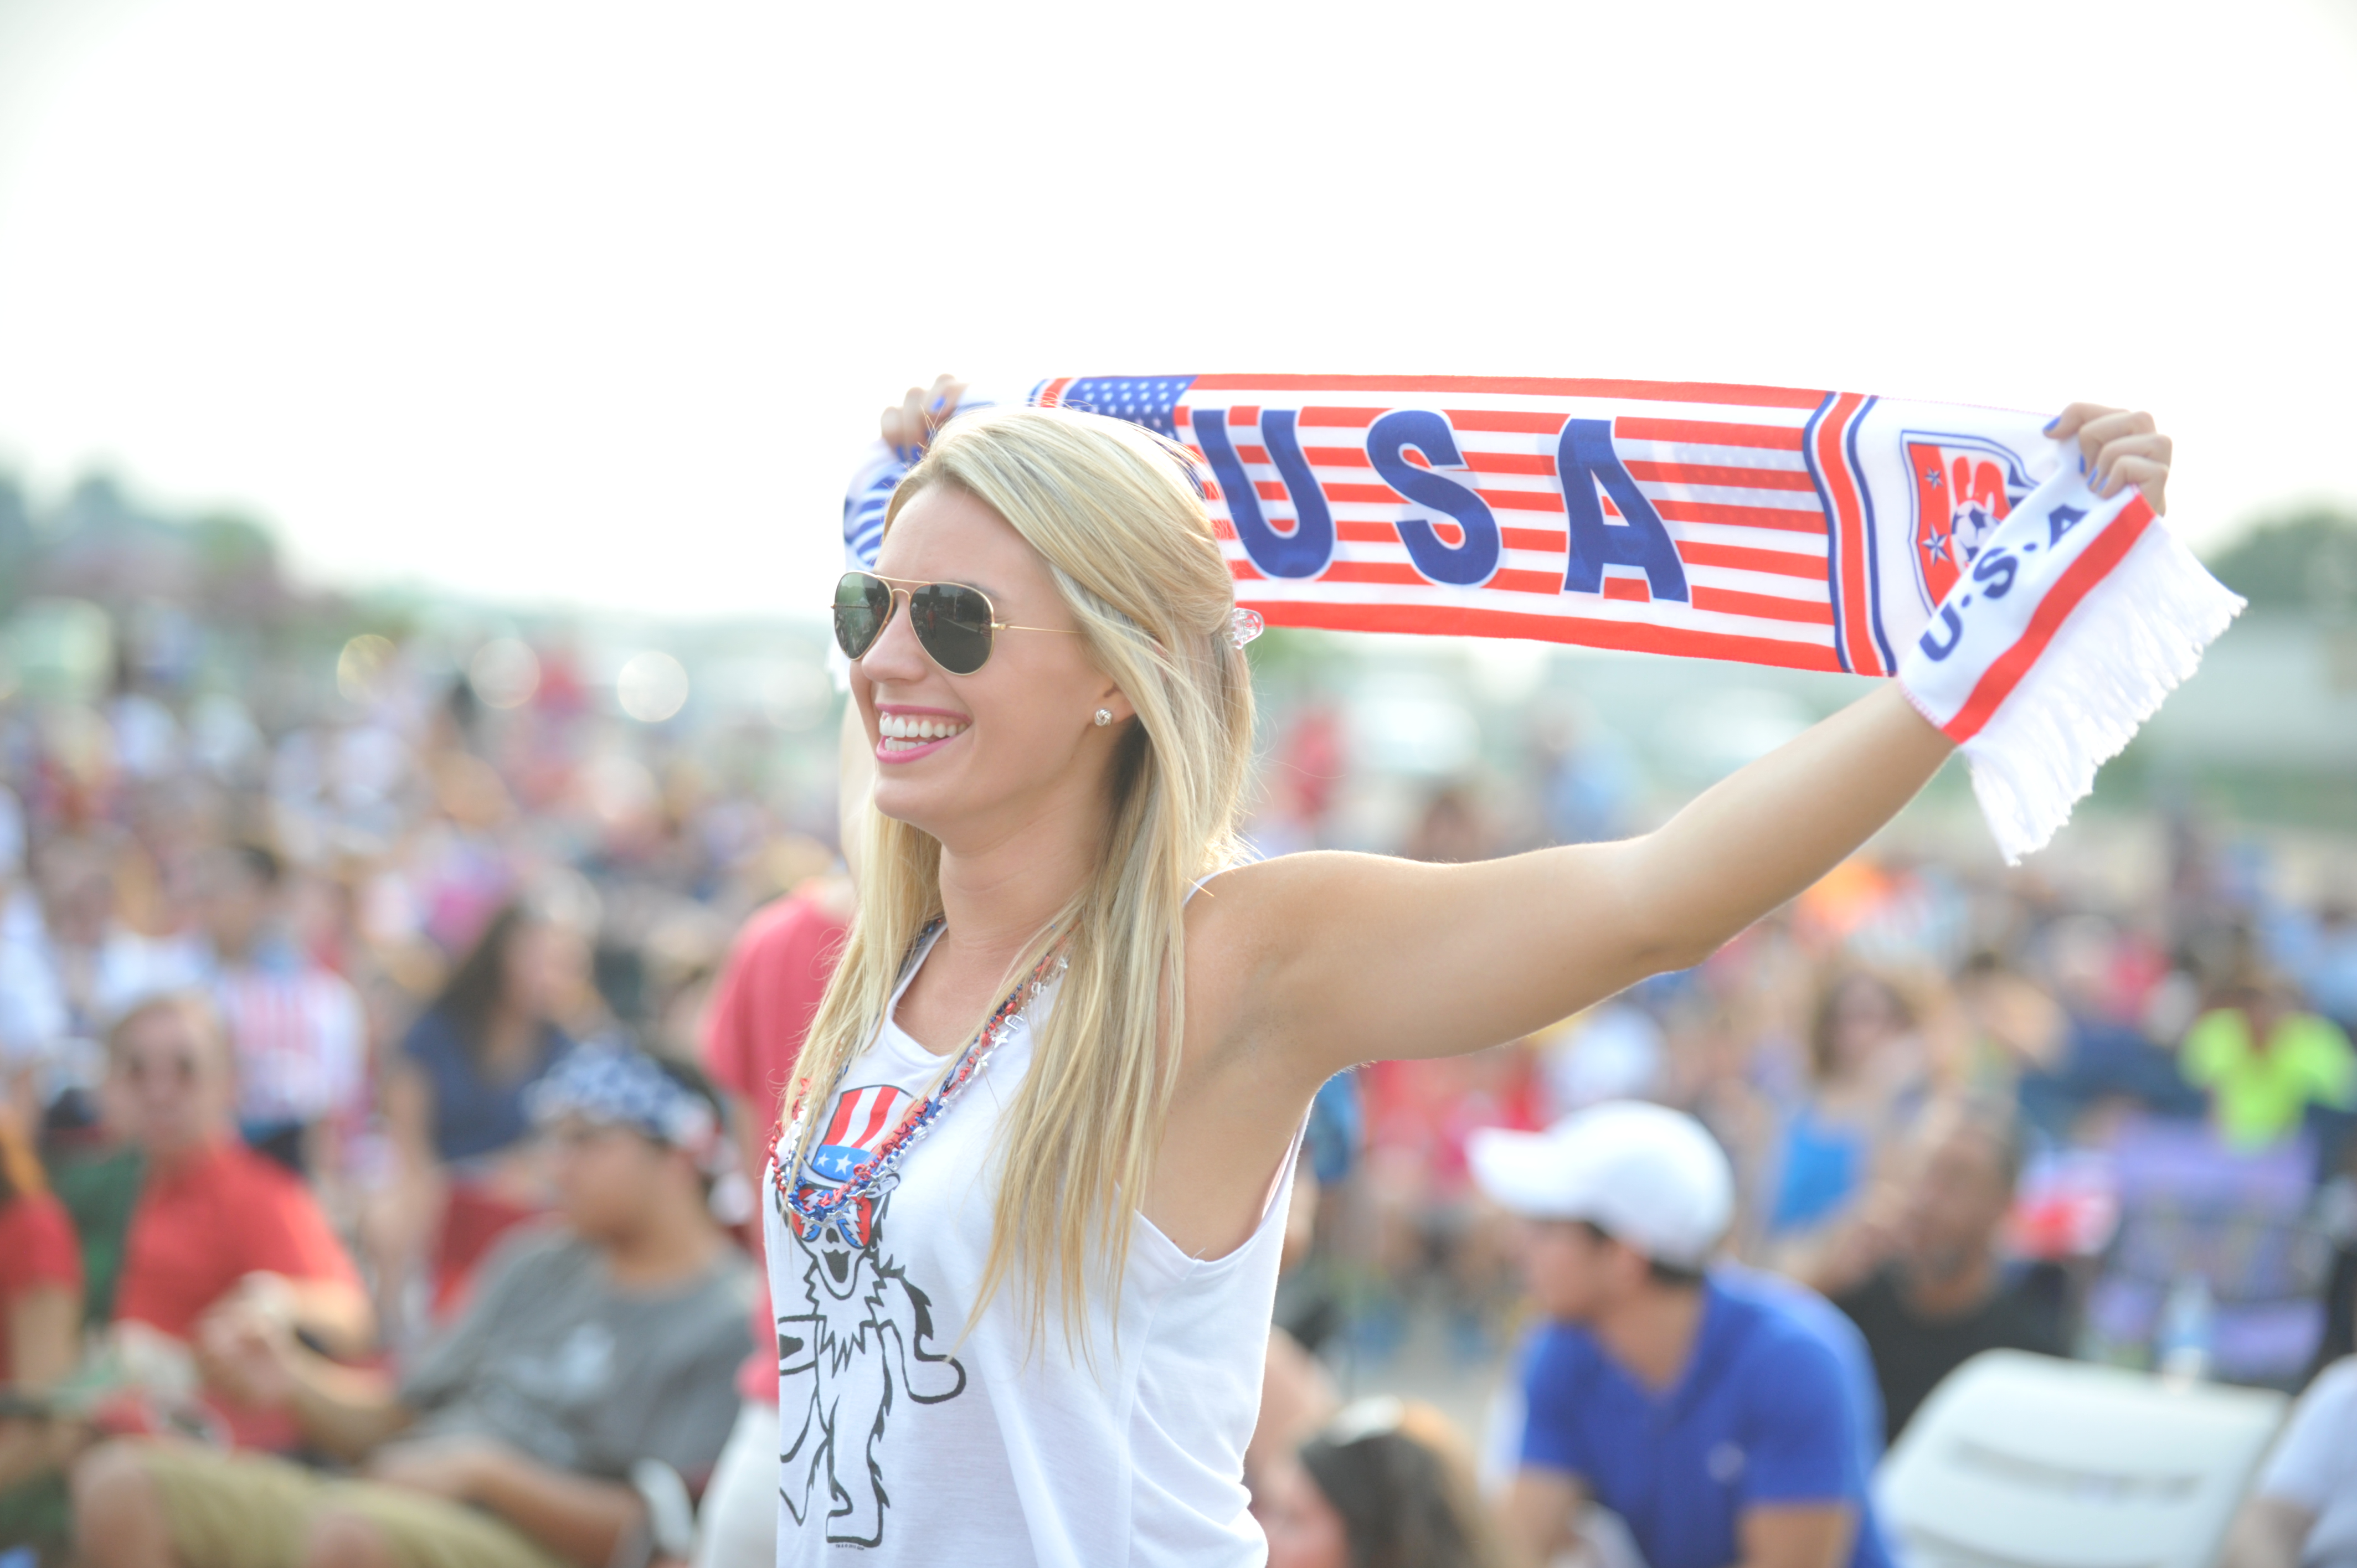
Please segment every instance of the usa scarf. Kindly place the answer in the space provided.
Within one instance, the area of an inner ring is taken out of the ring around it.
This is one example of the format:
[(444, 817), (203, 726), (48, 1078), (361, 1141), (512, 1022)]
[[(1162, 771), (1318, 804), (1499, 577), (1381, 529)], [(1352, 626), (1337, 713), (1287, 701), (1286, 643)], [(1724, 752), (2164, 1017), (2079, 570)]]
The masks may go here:
[[(997, 403), (1084, 409), (1145, 424), (1191, 452), (1243, 605), (1278, 626), (1513, 638), (1897, 679), (1913, 705), (1964, 749), (1977, 800), (2008, 863), (2046, 843), (2076, 802), (2241, 607), (2129, 488), (2105, 499), (2091, 490), (2074, 446), (2047, 438), (2039, 413), (1815, 390), (1636, 381), (1241, 374), (1044, 378), (997, 397), (968, 397), (960, 412)], [(847, 553), (871, 565), (887, 502), (909, 456), (878, 449), (855, 477), (844, 508)]]

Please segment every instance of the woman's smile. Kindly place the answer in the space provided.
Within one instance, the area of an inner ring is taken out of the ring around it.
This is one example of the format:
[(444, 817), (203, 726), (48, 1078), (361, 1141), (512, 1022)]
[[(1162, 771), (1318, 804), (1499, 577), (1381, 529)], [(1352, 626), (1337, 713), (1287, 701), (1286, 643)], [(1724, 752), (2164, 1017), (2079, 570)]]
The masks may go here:
[(903, 763), (934, 752), (963, 734), (972, 725), (971, 717), (947, 710), (892, 704), (877, 705), (878, 740), (875, 750), (878, 762)]

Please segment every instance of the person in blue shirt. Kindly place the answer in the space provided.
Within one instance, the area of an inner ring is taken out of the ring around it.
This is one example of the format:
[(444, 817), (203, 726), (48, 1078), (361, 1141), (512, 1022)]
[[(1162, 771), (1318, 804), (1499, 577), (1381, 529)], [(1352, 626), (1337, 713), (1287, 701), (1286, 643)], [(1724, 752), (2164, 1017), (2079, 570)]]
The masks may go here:
[(1544, 1317), (1522, 1360), (1523, 1434), (1502, 1521), (1513, 1547), (1535, 1565), (1571, 1545), (1582, 1504), (1593, 1499), (1621, 1518), (1649, 1568), (1889, 1568), (1890, 1559), (1873, 1516), (1867, 1483), (1880, 1445), (1880, 1410), (1862, 1344), (1836, 1312), (1796, 1285), (1710, 1263), (1733, 1218), (1733, 1179), (1726, 1156), (1697, 1121), (1659, 1106), (1620, 1101), (1585, 1110), (1542, 1133), (1484, 1131), (1469, 1146), (1472, 1174), (1487, 1195), (1521, 1219), (1523, 1262), (1534, 1304)]

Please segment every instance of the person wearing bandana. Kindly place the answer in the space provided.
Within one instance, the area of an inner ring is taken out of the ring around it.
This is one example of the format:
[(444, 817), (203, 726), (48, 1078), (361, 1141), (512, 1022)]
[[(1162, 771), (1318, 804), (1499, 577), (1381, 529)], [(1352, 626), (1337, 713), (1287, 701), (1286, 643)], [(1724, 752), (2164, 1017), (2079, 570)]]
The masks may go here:
[(330, 1477), (278, 1460), (135, 1440), (94, 1449), (74, 1475), (77, 1535), (84, 1561), (100, 1568), (380, 1565), (395, 1568), (531, 1568), (638, 1562), (685, 1549), (688, 1490), (710, 1472), (735, 1411), (734, 1373), (748, 1347), (748, 1269), (711, 1210), (736, 1169), (717, 1097), (693, 1070), (621, 1047), (583, 1047), (533, 1088), (527, 1109), (550, 1147), (557, 1222), (512, 1232), (486, 1262), (476, 1295), (453, 1326), (397, 1379), (329, 1361), (303, 1345), (264, 1302), (215, 1325), (200, 1349), (209, 1371), (255, 1402), (288, 1411), (310, 1444), (353, 1467), (350, 1478)]

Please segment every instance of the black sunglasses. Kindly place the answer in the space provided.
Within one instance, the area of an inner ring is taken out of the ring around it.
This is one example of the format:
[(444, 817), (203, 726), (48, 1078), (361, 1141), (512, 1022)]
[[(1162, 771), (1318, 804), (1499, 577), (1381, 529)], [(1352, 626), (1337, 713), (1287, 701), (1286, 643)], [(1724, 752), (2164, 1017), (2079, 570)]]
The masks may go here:
[(838, 582), (832, 608), (837, 643), (847, 659), (859, 660), (879, 639), (901, 594), (909, 598), (911, 628), (926, 654), (947, 672), (963, 675), (976, 672), (989, 658), (995, 631), (1009, 629), (1076, 633), (1075, 628), (1052, 628), (1018, 626), (996, 620), (994, 606), (983, 591), (967, 585), (943, 583), (914, 583), (858, 571), (846, 573)]

